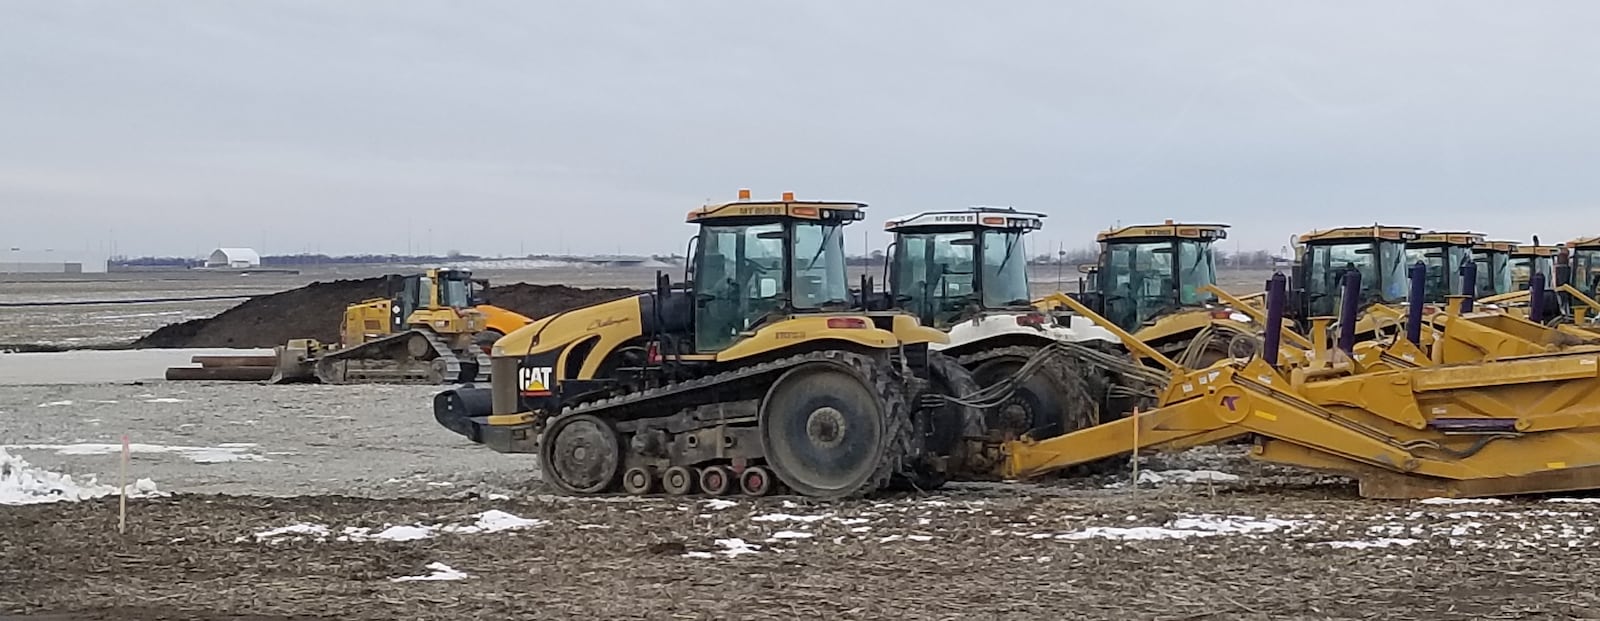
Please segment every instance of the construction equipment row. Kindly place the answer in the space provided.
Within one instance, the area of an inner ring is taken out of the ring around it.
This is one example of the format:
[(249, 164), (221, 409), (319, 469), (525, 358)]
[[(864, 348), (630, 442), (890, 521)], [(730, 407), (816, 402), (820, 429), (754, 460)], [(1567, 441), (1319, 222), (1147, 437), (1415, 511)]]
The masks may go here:
[(1553, 250), (1489, 241), (1480, 234), (1373, 225), (1301, 235), (1293, 278), (1277, 274), (1262, 294), (1235, 298), (1216, 288), (1211, 244), (1226, 236), (1226, 225), (1173, 223), (1119, 228), (1100, 234), (1101, 254), (1076, 294), (1032, 295), (1026, 282), (1025, 235), (1043, 226), (1044, 214), (989, 208), (923, 213), (887, 222), (894, 239), (883, 292), (864, 276), (854, 289), (846, 276), (842, 230), (863, 217), (863, 203), (795, 200), (754, 201), (742, 190), (738, 200), (694, 209), (686, 220), (696, 226), (685, 283), (659, 274), (655, 291), (558, 313), (506, 334), (492, 345), (490, 387), (466, 386), (437, 394), (433, 410), (440, 425), (500, 452), (537, 454), (545, 481), (568, 493), (768, 494), (780, 489), (820, 498), (855, 497), (893, 488), (932, 488), (952, 478), (1023, 478), (1097, 463), (1135, 448), (1180, 448), (1251, 438), (1257, 458), (1351, 476), (1368, 496), (1494, 495), (1597, 487), (1599, 410), (1587, 404), (1600, 385), (1600, 346), (1584, 319), (1600, 277), (1587, 262), (1600, 257), (1600, 243)]

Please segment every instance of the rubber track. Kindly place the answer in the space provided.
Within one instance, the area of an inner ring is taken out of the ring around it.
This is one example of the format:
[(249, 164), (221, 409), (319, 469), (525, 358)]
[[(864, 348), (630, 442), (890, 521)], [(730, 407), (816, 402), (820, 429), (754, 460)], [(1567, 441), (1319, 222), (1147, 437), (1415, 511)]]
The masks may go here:
[(856, 372), (883, 399), (885, 419), (884, 445), (880, 462), (874, 473), (860, 488), (827, 497), (836, 499), (866, 496), (887, 487), (894, 476), (907, 472), (918, 455), (904, 382), (888, 361), (854, 353), (834, 350), (810, 353), (779, 359), (685, 381), (578, 404), (565, 409), (558, 415), (563, 417), (589, 414), (610, 420), (633, 420), (659, 418), (614, 416), (621, 411), (644, 407), (647, 411), (673, 413), (685, 408), (716, 403), (709, 399), (688, 399), (663, 405), (662, 401), (682, 395), (715, 394), (721, 391), (701, 392), (716, 387), (756, 381), (810, 363), (827, 363), (846, 367)]

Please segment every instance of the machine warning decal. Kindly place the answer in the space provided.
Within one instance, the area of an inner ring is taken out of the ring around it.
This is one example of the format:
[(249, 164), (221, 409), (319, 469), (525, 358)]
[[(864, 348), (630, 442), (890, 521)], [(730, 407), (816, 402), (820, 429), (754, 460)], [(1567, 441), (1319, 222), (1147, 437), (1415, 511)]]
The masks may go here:
[(521, 383), (525, 392), (548, 393), (550, 388), (553, 371), (552, 367), (524, 367), (519, 370)]

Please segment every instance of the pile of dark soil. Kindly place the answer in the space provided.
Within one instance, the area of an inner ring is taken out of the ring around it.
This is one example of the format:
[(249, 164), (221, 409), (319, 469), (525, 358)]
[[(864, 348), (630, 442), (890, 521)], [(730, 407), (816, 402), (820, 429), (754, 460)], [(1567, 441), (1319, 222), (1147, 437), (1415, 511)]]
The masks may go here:
[[(297, 289), (251, 299), (212, 318), (192, 320), (163, 327), (135, 341), (134, 348), (178, 348), (201, 347), (232, 348), (270, 348), (298, 338), (311, 338), (327, 343), (336, 342), (345, 307), (350, 304), (387, 295), (385, 278), (375, 278), (314, 283)], [(535, 318), (632, 294), (633, 290), (616, 288), (587, 289), (556, 285), (535, 285), (517, 283), (490, 288), (489, 293), (491, 304)]]

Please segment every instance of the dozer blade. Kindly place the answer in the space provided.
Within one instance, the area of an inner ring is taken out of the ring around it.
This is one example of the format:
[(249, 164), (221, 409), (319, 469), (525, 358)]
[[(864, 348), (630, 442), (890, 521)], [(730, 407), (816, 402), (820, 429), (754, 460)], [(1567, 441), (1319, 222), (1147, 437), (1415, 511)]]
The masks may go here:
[(420, 329), (397, 333), (350, 347), (335, 350), (319, 357), (315, 362), (315, 374), (323, 383), (334, 384), (366, 383), (427, 384), (448, 384), (462, 381), (463, 367), (456, 353), (434, 332)]
[(315, 372), (316, 356), (321, 347), (318, 342), (308, 339), (297, 339), (275, 348), (276, 363), (273, 372), (268, 381), (272, 384), (283, 384), (313, 382), (318, 380)]

